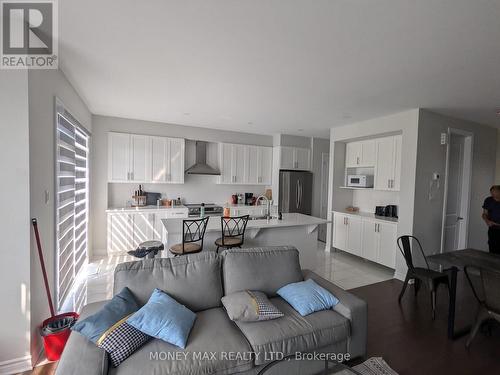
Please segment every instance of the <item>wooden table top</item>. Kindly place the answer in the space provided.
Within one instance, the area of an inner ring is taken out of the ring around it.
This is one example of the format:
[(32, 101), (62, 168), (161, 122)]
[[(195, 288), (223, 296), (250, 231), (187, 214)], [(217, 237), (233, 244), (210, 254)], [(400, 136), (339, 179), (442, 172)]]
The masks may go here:
[(453, 266), (460, 268), (464, 268), (466, 266), (471, 266), (479, 268), (488, 269), (496, 271), (500, 271), (500, 255), (474, 249), (465, 249), (463, 250), (459, 250), (437, 254), (427, 257), (427, 260), (435, 264), (441, 265), (446, 267)]

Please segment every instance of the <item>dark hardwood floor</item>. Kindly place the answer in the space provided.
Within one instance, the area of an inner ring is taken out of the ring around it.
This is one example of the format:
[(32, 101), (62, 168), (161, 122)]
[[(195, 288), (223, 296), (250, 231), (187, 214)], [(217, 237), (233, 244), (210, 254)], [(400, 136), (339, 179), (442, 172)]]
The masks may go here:
[[(401, 375), (428, 375), (461, 374), (467, 375), (500, 374), (500, 327), (497, 323), (492, 324), (491, 336), (486, 335), (487, 331), (478, 333), (469, 350), (465, 348), (466, 336), (454, 341), (447, 339), (448, 295), (446, 287), (439, 286), (436, 319), (431, 320), (431, 305), (429, 292), (423, 285), (415, 298), (414, 291), (412, 284), (407, 290), (400, 306), (397, 300), (403, 283), (397, 280), (390, 280), (358, 288), (349, 291), (368, 302), (368, 330), (367, 357), (382, 356), (392, 368)], [(463, 327), (472, 323), (478, 305), (463, 275), (459, 272), (457, 295), (457, 312), (456, 327)]]

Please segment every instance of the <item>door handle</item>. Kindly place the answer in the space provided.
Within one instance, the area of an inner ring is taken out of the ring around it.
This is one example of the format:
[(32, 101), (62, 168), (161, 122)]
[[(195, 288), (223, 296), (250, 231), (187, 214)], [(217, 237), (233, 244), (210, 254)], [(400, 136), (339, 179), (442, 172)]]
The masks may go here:
[(361, 158), (357, 157), (357, 165), (361, 164), (360, 163), (360, 159)]
[(464, 219), (463, 217), (457, 216), (457, 221), (460, 221)]
[(299, 180), (297, 180), (296, 185), (296, 209), (299, 209), (300, 202), (299, 187), (300, 183)]

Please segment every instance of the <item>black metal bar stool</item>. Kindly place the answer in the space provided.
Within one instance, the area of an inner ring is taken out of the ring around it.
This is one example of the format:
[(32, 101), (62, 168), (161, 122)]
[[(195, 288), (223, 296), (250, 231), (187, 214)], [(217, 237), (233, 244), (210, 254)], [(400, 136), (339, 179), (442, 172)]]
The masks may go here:
[(243, 215), (245, 216), (231, 217), (221, 217), (222, 236), (215, 241), (215, 245), (217, 246), (217, 253), (220, 248), (228, 249), (236, 247), (241, 248), (244, 242), (244, 236), (247, 224), (249, 219), (249, 215)]
[(197, 253), (203, 250), (203, 246), (204, 236), (209, 219), (209, 216), (199, 219), (183, 220), (183, 224), (182, 243), (176, 244), (170, 247), (170, 252), (175, 256), (183, 255), (188, 254)]

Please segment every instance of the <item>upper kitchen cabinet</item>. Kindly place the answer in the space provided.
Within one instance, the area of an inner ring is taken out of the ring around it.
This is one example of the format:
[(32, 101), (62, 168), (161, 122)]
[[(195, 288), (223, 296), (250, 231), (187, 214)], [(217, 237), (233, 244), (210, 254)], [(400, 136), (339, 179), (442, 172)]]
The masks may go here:
[(110, 132), (108, 135), (108, 182), (115, 182), (158, 183), (184, 183), (184, 157), (185, 143), (184, 139), (161, 137), (155, 137), (140, 135)]
[(311, 154), (310, 149), (305, 148), (284, 146), (279, 146), (280, 150), (280, 169), (291, 170), (311, 170)]
[(364, 141), (350, 142), (346, 144), (346, 167), (350, 168), (361, 167), (374, 167), (376, 162), (376, 144), (375, 140), (366, 140)]
[(401, 154), (402, 138), (401, 134), (396, 136), (393, 136), (376, 139), (376, 153), (377, 155), (375, 171), (375, 179), (374, 188), (377, 190), (400, 191), (401, 161)]
[(149, 137), (145, 136), (111, 132), (108, 136), (108, 182), (147, 182), (150, 178), (149, 168), (150, 158), (150, 144)]
[(268, 147), (221, 143), (219, 146), (219, 165), (221, 169), (221, 175), (219, 179), (219, 184), (237, 184), (260, 185), (270, 185), (272, 178), (272, 148)]
[(160, 137), (151, 137), (151, 176), (152, 182), (161, 183), (169, 183), (180, 184), (184, 183), (184, 165), (185, 143), (184, 139)]

